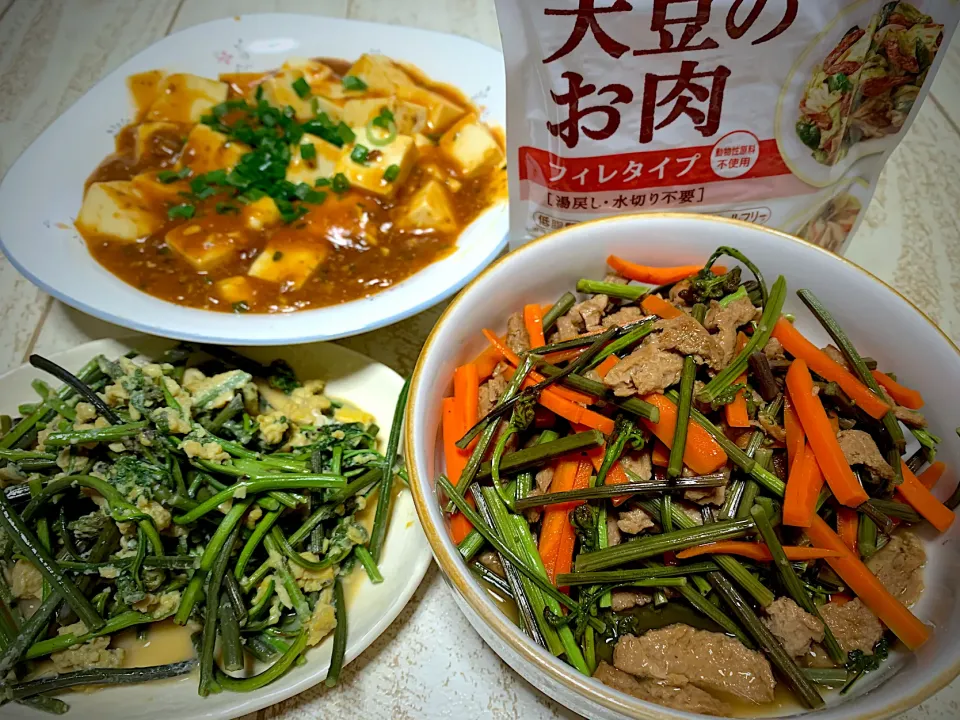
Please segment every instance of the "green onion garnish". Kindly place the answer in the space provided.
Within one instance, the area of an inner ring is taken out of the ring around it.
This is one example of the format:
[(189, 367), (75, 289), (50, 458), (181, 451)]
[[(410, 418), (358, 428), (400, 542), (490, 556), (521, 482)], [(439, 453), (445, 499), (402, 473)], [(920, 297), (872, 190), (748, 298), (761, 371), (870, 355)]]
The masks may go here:
[(157, 177), (158, 181), (164, 184), (169, 184), (178, 180), (188, 178), (191, 174), (191, 169), (186, 167), (178, 171), (166, 170), (162, 170), (157, 173)]
[(331, 179), (327, 178), (320, 177), (315, 182), (315, 187), (325, 187), (331, 185)]
[(310, 86), (302, 76), (292, 83), (292, 87), (300, 99), (308, 97), (311, 93)]
[(301, 159), (308, 161), (316, 159), (316, 149), (314, 145), (310, 143), (307, 143), (300, 145), (300, 149)]
[(388, 166), (384, 173), (383, 178), (386, 182), (394, 182), (398, 178), (401, 169), (399, 165), (395, 164), (390, 164), (392, 165)]
[(349, 181), (343, 173), (337, 173), (332, 180), (331, 186), (334, 192), (338, 194), (344, 193), (350, 189)]
[(368, 148), (361, 144), (357, 144), (351, 153), (350, 157), (352, 161), (358, 164), (365, 164), (369, 152)]
[(342, 144), (350, 144), (356, 139), (356, 135), (349, 126), (342, 122), (340, 122), (335, 131), (342, 142)]
[(194, 205), (184, 203), (169, 208), (167, 214), (169, 219), (189, 219), (194, 216), (196, 209)]
[(224, 202), (218, 202), (215, 207), (217, 213), (222, 215), (227, 214), (237, 214), (241, 211), (237, 206), (230, 203)]
[(342, 85), (345, 90), (350, 91), (362, 91), (367, 89), (367, 85), (360, 77), (348, 75), (342, 78)]

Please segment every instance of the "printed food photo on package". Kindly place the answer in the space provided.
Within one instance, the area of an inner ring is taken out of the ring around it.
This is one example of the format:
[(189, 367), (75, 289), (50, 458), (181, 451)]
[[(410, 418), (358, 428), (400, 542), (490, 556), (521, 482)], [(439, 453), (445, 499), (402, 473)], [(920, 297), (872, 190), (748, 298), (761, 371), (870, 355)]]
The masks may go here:
[(835, 252), (842, 252), (866, 209), (883, 165), (908, 128), (930, 86), (960, 15), (960, 5), (950, 0), (881, 1), (870, 0), (496, 0), (507, 67), (511, 240), (514, 247), (546, 232), (589, 219), (625, 213), (694, 211), (745, 220), (793, 233)]

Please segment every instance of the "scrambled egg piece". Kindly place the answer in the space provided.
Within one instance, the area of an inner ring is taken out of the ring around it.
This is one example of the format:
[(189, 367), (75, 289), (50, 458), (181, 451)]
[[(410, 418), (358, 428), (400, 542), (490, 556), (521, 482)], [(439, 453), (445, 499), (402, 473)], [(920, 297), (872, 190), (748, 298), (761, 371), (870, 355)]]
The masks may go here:
[(128, 392), (119, 382), (105, 386), (104, 392), (104, 398), (109, 406), (113, 407), (125, 405), (130, 397)]
[(289, 424), (285, 415), (280, 411), (275, 410), (263, 415), (259, 415), (257, 419), (261, 436), (266, 443), (271, 444), (278, 444), (282, 442), (284, 435), (289, 428)]
[(308, 646), (314, 646), (320, 643), (324, 637), (334, 630), (337, 624), (335, 607), (332, 603), (333, 599), (333, 592), (331, 588), (327, 588), (321, 594), (317, 600), (313, 613), (308, 622)]
[(264, 383), (259, 386), (261, 396), (273, 409), (282, 413), (288, 420), (301, 425), (323, 424), (326, 420), (322, 412), (331, 408), (331, 402), (323, 393), (325, 382), (320, 380), (311, 380), (304, 383), (302, 387), (295, 388), (288, 396)]
[(179, 606), (182, 594), (178, 591), (171, 591), (157, 595), (153, 593), (149, 593), (141, 600), (133, 604), (133, 609), (145, 614), (149, 614), (156, 618), (166, 617), (174, 613)]
[[(111, 639), (108, 635), (107, 637), (95, 638), (84, 644), (72, 647), (63, 651), (52, 653), (50, 657), (58, 673), (62, 673), (95, 668), (116, 668), (122, 664), (125, 656), (125, 651), (121, 648), (112, 650), (108, 649)], [(60, 634), (67, 634), (66, 632), (75, 632), (75, 625), (60, 629)]]
[(154, 501), (146, 499), (143, 495), (136, 499), (136, 507), (141, 510), (151, 517), (157, 529), (161, 531), (169, 527), (171, 520), (171, 513), (160, 504)]
[(195, 440), (187, 440), (182, 443), (181, 448), (189, 458), (198, 457), (213, 462), (222, 462), (230, 458), (229, 454), (224, 451), (219, 443), (212, 441), (201, 444), (201, 443)]
[[(249, 375), (239, 370), (231, 370), (209, 377), (205, 376), (203, 372), (195, 368), (187, 368), (184, 374), (182, 386), (195, 399), (203, 395), (211, 388), (224, 383), (237, 374), (243, 375), (249, 379)], [(203, 409), (208, 410), (218, 409), (228, 404), (233, 397), (237, 388), (234, 386), (225, 390), (210, 401), (203, 404)]]
[[(335, 567), (332, 566), (323, 570), (309, 570), (289, 560), (289, 565), (291, 573), (300, 587), (307, 592), (314, 592), (319, 591), (329, 586), (334, 582), (335, 576)], [(319, 557), (311, 552), (303, 552), (299, 554), (305, 559), (312, 562), (319, 562)]]
[(21, 559), (16, 562), (12, 570), (11, 581), (11, 588), (15, 597), (19, 599), (41, 599), (42, 593), (43, 578), (39, 570), (26, 560)]
[(95, 408), (91, 403), (85, 402), (78, 402), (75, 407), (76, 419), (77, 425), (92, 421), (98, 416)]
[(254, 505), (247, 514), (245, 518), (245, 524), (248, 529), (253, 530), (258, 522), (262, 517), (263, 513), (260, 507), (256, 505)]
[(186, 434), (190, 432), (192, 428), (191, 423), (183, 419), (183, 417), (173, 409), (168, 407), (164, 407), (155, 409), (152, 415), (153, 422), (165, 423), (172, 434)]

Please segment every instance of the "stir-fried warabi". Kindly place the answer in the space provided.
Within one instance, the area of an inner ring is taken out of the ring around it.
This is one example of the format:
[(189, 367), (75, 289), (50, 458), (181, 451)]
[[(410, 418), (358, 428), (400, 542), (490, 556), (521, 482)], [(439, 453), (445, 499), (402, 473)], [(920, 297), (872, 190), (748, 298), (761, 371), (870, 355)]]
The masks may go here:
[[(16, 702), (52, 712), (66, 712), (67, 705), (51, 695), (74, 686), (139, 682), (187, 673), (199, 665), (199, 694), (255, 690), (281, 676), (311, 647), (333, 633), (333, 658), (327, 684), (335, 683), (344, 659), (347, 623), (343, 583), (359, 562), (374, 583), (383, 581), (377, 566), (389, 518), (392, 481), (396, 468), (399, 421), (395, 421), (386, 458), (377, 449), (377, 428), (371, 415), (325, 396), (322, 380), (300, 381), (285, 362), (262, 365), (220, 348), (197, 350), (181, 345), (154, 361), (133, 354), (115, 359), (96, 356), (75, 375), (37, 355), (30, 362), (65, 383), (58, 389), (36, 379), (38, 402), (20, 407), (21, 418), (15, 423), (5, 416), (0, 444), (0, 696), (0, 704)], [(197, 658), (155, 667), (130, 668), (119, 632), (135, 633), (148, 642), (157, 623), (176, 624), (192, 635)], [(250, 657), (265, 665), (245, 675)], [(360, 513), (376, 497), (376, 512)]]
[[(811, 291), (797, 293), (836, 344), (820, 349), (805, 338), (782, 309), (788, 292), (783, 276), (768, 286), (758, 268), (734, 248), (720, 247), (703, 266), (649, 267), (611, 256), (607, 263), (615, 272), (602, 280), (580, 279), (575, 288), (549, 307), (530, 303), (507, 318), (505, 334), (484, 330), (489, 347), (453, 374), (453, 395), (443, 401), (443, 439), (447, 474), (438, 480), (439, 496), (450, 516), (450, 533), (474, 574), (493, 594), (516, 605), (520, 627), (535, 641), (579, 670), (629, 694), (683, 710), (725, 715), (735, 712), (729, 701), (772, 702), (777, 681), (786, 683), (799, 703), (813, 709), (825, 703), (817, 685), (847, 688), (886, 657), (894, 637), (911, 650), (926, 642), (930, 630), (908, 610), (922, 592), (923, 545), (903, 526), (928, 522), (941, 533), (951, 525), (960, 492), (944, 504), (930, 492), (945, 469), (934, 457), (939, 439), (927, 429), (920, 396), (862, 354)], [(716, 263), (725, 256), (741, 264), (728, 270)]]

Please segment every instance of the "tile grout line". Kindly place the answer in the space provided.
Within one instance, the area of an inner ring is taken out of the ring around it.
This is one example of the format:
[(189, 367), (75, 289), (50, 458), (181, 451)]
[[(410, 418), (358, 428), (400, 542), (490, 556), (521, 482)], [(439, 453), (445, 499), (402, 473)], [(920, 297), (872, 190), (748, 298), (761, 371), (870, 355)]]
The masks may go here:
[(55, 301), (52, 296), (46, 295), (46, 305), (42, 312), (33, 332), (23, 357), (23, 363), (27, 362), (34, 349)]
[(8, 14), (15, 4), (16, 4), (17, 0), (11, 0), (10, 4), (0, 13), (0, 21), (2, 21), (4, 17)]
[(954, 131), (960, 138), (960, 127), (947, 111), (941, 103), (933, 93), (929, 93), (929, 98), (934, 104), (946, 120), (947, 122)]
[(170, 35), (172, 29), (186, 0), (179, 0), (177, 4), (176, 8), (164, 32), (164, 36)]

